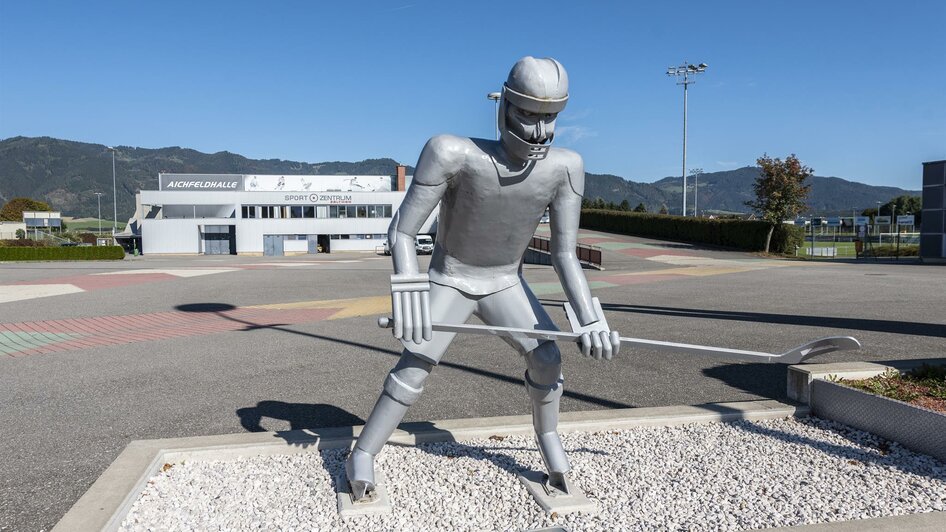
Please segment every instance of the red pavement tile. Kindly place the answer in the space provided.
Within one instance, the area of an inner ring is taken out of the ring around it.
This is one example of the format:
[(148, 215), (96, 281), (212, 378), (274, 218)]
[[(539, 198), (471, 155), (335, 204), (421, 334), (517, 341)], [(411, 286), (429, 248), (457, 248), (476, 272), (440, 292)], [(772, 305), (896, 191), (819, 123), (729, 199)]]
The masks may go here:
[(0, 331), (20, 331), (34, 333), (63, 333), (83, 335), (79, 338), (61, 339), (50, 336), (45, 337), (56, 342), (45, 346), (36, 346), (24, 339), (11, 339), (11, 343), (24, 349), (11, 355), (41, 354), (96, 347), (201, 335), (240, 330), (298, 324), (324, 320), (337, 313), (339, 309), (299, 309), (289, 310), (267, 309), (234, 309), (223, 312), (191, 313), (174, 311), (132, 315), (104, 316), (85, 318), (0, 324)]

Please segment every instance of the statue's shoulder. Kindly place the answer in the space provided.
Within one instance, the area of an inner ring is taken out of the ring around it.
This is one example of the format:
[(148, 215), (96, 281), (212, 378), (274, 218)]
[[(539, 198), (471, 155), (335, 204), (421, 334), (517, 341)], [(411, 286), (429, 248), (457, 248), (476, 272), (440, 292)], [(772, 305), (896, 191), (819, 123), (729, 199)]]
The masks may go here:
[(562, 170), (558, 175), (567, 180), (570, 187), (579, 196), (583, 195), (585, 177), (583, 159), (577, 152), (566, 148), (553, 147), (549, 153), (549, 158)]
[(441, 134), (430, 138), (427, 142), (425, 149), (430, 151), (440, 159), (462, 161), (467, 155), (473, 151), (479, 152), (479, 149), (470, 138), (457, 136), (448, 134)]
[(573, 150), (567, 148), (557, 147), (550, 148), (549, 154), (552, 160), (568, 169), (569, 171), (578, 172), (583, 172), (583, 160), (580, 154)]

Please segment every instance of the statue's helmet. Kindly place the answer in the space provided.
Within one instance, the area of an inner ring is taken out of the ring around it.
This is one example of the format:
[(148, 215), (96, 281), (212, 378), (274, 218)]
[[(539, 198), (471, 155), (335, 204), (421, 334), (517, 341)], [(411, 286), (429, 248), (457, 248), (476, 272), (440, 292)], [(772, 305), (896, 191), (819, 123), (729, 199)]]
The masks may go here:
[(568, 99), (568, 76), (563, 66), (553, 58), (536, 58), (528, 56), (517, 61), (511, 70), (503, 87), (501, 104), (499, 111), (499, 125), (501, 140), (508, 153), (521, 160), (541, 160), (547, 156), (554, 135), (554, 122), (558, 113), (564, 109)]

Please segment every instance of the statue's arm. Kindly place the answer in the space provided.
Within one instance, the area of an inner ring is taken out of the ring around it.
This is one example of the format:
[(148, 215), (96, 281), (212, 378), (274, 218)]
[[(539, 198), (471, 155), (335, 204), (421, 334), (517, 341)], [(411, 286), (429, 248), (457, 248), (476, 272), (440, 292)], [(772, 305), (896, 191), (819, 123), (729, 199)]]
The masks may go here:
[(457, 162), (459, 148), (457, 138), (444, 135), (431, 138), (424, 147), (417, 164), (412, 182), (401, 205), (395, 214), (388, 231), (388, 240), (392, 256), (395, 274), (418, 274), (418, 267), (415, 246), (415, 239), (421, 227), (443, 196), (448, 186), (449, 181), (459, 170)]
[(576, 253), (577, 237), (584, 184), (584, 172), (582, 159), (576, 154), (572, 153), (571, 161), (565, 166), (567, 175), (550, 205), (550, 220), (551, 238), (550, 247), (552, 264), (565, 291), (566, 295), (582, 325), (586, 325), (599, 319), (594, 309), (589, 288)]
[(565, 166), (566, 178), (550, 205), (550, 218), (551, 240), (550, 247), (552, 264), (563, 286), (574, 313), (568, 316), (574, 332), (580, 332), (579, 348), (585, 356), (610, 359), (620, 352), (620, 334), (616, 331), (612, 331), (600, 307), (593, 299), (576, 253), (577, 238), (585, 176), (581, 158), (575, 152), (567, 152), (568, 158)]
[(427, 274), (419, 272), (415, 246), (415, 239), (421, 227), (446, 192), (450, 181), (460, 170), (462, 149), (460, 139), (447, 136), (439, 136), (430, 139), (423, 149), (415, 170), (413, 181), (388, 230), (388, 239), (393, 261), (394, 273), (391, 277), (393, 324), (394, 336), (407, 343), (412, 342), (418, 344), (431, 338), (432, 332), (429, 303), (429, 282)]

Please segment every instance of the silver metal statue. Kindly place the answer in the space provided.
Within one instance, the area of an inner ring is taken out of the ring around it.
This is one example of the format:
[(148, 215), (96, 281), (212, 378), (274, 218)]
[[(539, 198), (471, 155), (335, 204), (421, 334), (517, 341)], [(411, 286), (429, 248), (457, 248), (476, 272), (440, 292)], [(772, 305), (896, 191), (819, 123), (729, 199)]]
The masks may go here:
[[(405, 350), (383, 385), (383, 390), (345, 465), (353, 499), (362, 500), (375, 489), (374, 460), (409, 408), (420, 397), (426, 377), (443, 356), (456, 333), (433, 331), (433, 323), (463, 324), (473, 313), (490, 326), (524, 329), (558, 330), (521, 276), (520, 261), (547, 207), (550, 214), (552, 263), (574, 311), (574, 326), (583, 355), (609, 359), (620, 351), (619, 334), (611, 329), (592, 297), (575, 251), (585, 176), (581, 157), (571, 150), (551, 147), (558, 113), (564, 109), (568, 99), (568, 77), (562, 65), (554, 59), (525, 57), (515, 63), (503, 88), (499, 114), (500, 141), (440, 135), (429, 139), (420, 156), (412, 184), (389, 229), (388, 236), (395, 272), (391, 279), (394, 336), (401, 340)], [(512, 334), (502, 338), (526, 358), (525, 387), (531, 400), (537, 445), (548, 472), (547, 486), (567, 493), (569, 462), (556, 429), (563, 386), (560, 351), (553, 340)], [(440, 202), (439, 227), (428, 273), (419, 272), (414, 243), (421, 225)]]

